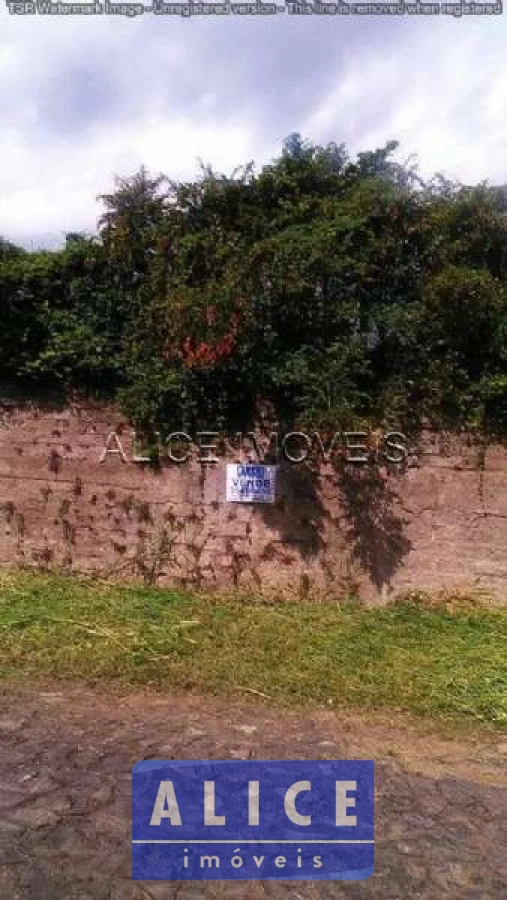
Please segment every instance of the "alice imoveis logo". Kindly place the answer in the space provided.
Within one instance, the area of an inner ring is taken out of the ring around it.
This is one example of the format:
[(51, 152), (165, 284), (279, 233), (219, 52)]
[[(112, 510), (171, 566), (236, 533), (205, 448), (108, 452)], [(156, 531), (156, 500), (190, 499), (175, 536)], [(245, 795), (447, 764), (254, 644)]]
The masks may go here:
[(374, 869), (374, 764), (372, 760), (278, 761), (161, 761), (151, 760), (138, 763), (132, 772), (132, 877), (136, 880), (288, 880), (356, 880), (368, 878)]

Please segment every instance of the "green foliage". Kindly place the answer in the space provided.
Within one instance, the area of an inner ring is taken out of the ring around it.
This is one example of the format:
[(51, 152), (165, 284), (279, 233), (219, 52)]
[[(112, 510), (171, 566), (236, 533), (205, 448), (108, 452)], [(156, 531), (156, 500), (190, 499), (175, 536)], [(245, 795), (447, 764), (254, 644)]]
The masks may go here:
[(448, 610), (446, 603), (427, 604), (415, 596), (380, 609), (366, 609), (350, 602), (313, 604), (288, 600), (282, 606), (247, 597), (231, 599), (141, 587), (114, 586), (70, 577), (17, 574), (3, 576), (0, 610), (0, 676), (50, 676), (63, 679), (108, 680), (127, 684), (148, 684), (170, 692), (193, 690), (237, 696), (254, 691), (280, 704), (396, 710), (457, 723), (504, 728), (507, 720), (506, 611), (462, 603)]
[(280, 156), (257, 173), (251, 163), (226, 176), (205, 165), (194, 182), (180, 183), (149, 175), (144, 168), (130, 178), (117, 179), (113, 192), (100, 197), (103, 208), (95, 238), (69, 232), (62, 251), (29, 253), (0, 240), (0, 311), (3, 327), (0, 345), (0, 376), (31, 378), (117, 399), (135, 422), (150, 428), (250, 424), (262, 402), (270, 403), (279, 421), (331, 425), (368, 419), (402, 428), (418, 426), (424, 416), (437, 424), (473, 424), (502, 433), (506, 428), (507, 316), (507, 237), (504, 188), (462, 187), (438, 177), (423, 185), (413, 161), (396, 162), (396, 141), (350, 160), (343, 145), (315, 146), (294, 133), (285, 141)]

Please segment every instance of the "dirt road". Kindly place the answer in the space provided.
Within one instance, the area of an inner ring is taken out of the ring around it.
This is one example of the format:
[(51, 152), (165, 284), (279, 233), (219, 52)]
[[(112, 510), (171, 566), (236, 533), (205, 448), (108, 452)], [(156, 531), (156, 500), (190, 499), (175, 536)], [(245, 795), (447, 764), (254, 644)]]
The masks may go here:
[[(296, 714), (274, 709), (259, 699), (237, 703), (195, 696), (175, 697), (151, 694), (123, 695), (53, 684), (7, 685), (0, 686), (0, 898), (7, 900), (192, 900), (196, 898), (339, 898), (387, 900), (442, 900), (487, 900), (507, 897), (507, 735), (455, 736), (452, 740), (406, 720), (329, 711)], [(143, 758), (373, 758), (376, 762), (376, 872), (367, 882), (270, 882), (132, 883), (130, 875), (130, 782), (132, 765)]]

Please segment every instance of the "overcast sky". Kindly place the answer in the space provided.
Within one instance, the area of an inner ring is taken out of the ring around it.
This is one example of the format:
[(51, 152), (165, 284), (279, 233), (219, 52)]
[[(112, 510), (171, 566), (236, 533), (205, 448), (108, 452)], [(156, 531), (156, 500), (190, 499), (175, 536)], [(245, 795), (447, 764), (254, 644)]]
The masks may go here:
[(464, 182), (507, 183), (507, 26), (504, 16), (328, 17), (286, 15), (242, 18), (236, 16), (184, 19), (148, 15), (132, 19), (115, 16), (58, 17), (36, 15), (12, 16), (2, 7), (0, 14), (0, 235), (29, 246), (59, 244), (68, 230), (94, 230), (99, 211), (96, 195), (112, 188), (114, 174), (130, 175), (143, 163), (151, 170), (182, 179), (196, 174), (198, 157), (224, 172), (252, 159), (259, 165), (278, 154), (283, 138), (295, 130), (317, 142), (345, 142), (351, 154), (381, 146), (389, 139), (400, 140), (400, 158), (417, 154), (424, 177), (438, 171)]

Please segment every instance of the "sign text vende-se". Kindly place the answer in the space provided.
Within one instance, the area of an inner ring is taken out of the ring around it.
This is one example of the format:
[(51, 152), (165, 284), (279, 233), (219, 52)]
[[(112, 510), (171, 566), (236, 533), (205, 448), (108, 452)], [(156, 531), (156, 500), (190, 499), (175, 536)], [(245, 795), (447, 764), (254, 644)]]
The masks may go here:
[(240, 464), (228, 464), (226, 472), (226, 499), (230, 502), (248, 502), (273, 503), (275, 499), (276, 473), (276, 466), (272, 465)]

